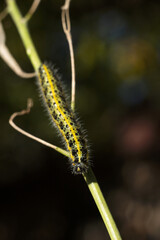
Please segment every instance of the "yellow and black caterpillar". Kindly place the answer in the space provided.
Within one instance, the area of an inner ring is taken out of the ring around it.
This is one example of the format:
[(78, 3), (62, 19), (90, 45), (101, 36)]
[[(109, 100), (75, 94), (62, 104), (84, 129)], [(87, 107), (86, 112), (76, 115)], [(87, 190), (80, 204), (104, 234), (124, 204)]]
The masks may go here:
[(75, 174), (81, 174), (87, 172), (89, 165), (89, 152), (87, 140), (85, 136), (84, 132), (81, 128), (79, 123), (74, 113), (67, 102), (63, 89), (61, 82), (56, 75), (48, 65), (42, 64), (38, 70), (38, 75), (40, 83), (40, 87), (43, 94), (42, 94), (47, 106), (52, 119), (59, 130), (65, 141), (67, 148), (70, 153), (70, 160), (72, 172)]

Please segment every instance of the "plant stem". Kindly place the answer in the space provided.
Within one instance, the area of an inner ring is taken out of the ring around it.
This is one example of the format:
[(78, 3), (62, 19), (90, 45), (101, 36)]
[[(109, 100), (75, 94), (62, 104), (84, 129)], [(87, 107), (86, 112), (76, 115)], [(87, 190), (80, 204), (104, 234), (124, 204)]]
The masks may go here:
[(111, 239), (114, 240), (121, 240), (121, 237), (117, 227), (112, 216), (105, 200), (103, 195), (96, 178), (91, 168), (89, 168), (87, 173), (83, 174), (85, 180), (91, 193), (96, 204), (102, 217), (102, 218), (107, 229)]
[[(91, 168), (90, 168), (86, 174), (82, 174), (89, 188), (95, 202), (98, 208), (103, 220), (106, 227), (112, 240), (121, 240), (121, 238), (118, 230), (112, 216), (106, 203), (100, 188), (98, 184), (94, 174)], [(23, 19), (19, 10), (16, 4), (15, 0), (7, 0), (8, 8), (8, 10), (16, 26), (21, 37), (21, 38), (26, 50), (26, 52), (36, 72), (41, 63), (31, 38), (28, 29), (27, 24), (26, 22), (21, 19)]]
[(21, 38), (26, 50), (26, 52), (36, 72), (41, 63), (40, 59), (37, 53), (32, 40), (30, 34), (28, 30), (27, 23), (24, 21), (23, 20), (22, 16), (16, 4), (15, 0), (7, 0), (8, 6), (8, 11), (10, 14), (14, 22), (21, 37)]

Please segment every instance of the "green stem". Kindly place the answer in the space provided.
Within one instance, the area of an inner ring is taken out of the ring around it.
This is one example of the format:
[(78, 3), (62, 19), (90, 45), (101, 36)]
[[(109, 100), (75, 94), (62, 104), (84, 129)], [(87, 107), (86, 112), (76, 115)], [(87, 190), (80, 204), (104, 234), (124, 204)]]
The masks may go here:
[(27, 24), (23, 19), (21, 14), (16, 4), (15, 0), (7, 0), (8, 6), (8, 11), (10, 14), (16, 26), (21, 37), (21, 38), (26, 50), (26, 52), (36, 72), (37, 70), (41, 64), (40, 58), (39, 57), (37, 53), (32, 40), (30, 36), (30, 34), (28, 30)]
[[(98, 208), (103, 220), (106, 227), (112, 240), (121, 240), (121, 238), (118, 230), (112, 216), (106, 203), (100, 188), (94, 175), (91, 168), (90, 168), (86, 174), (82, 174), (89, 188), (95, 202)], [(16, 4), (15, 0), (7, 0), (8, 8), (8, 10), (16, 26), (21, 37), (21, 38), (26, 50), (26, 52), (36, 72), (39, 67), (41, 63), (40, 58), (39, 58), (31, 38), (28, 29), (27, 24), (26, 22), (21, 19), (23, 19), (19, 10)], [(64, 154), (63, 152), (60, 153)]]
[(121, 237), (117, 227), (112, 216), (105, 200), (103, 195), (96, 178), (91, 168), (89, 168), (87, 173), (86, 173), (83, 175), (86, 182), (92, 195), (95, 202), (98, 208), (103, 220), (105, 225), (112, 240), (121, 240)]

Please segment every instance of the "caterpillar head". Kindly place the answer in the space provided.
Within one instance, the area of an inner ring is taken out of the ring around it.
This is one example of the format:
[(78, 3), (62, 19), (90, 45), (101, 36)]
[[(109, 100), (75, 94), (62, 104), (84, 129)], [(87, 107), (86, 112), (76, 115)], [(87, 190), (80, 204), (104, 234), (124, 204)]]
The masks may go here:
[(72, 170), (73, 174), (77, 175), (78, 174), (86, 173), (88, 168), (88, 167), (87, 163), (79, 162), (77, 163), (73, 163), (72, 166)]

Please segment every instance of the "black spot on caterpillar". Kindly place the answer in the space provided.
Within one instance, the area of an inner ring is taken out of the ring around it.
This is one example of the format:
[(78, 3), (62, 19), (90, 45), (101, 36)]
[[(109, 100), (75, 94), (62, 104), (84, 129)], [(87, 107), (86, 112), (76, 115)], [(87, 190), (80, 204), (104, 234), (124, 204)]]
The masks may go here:
[(81, 174), (87, 172), (89, 165), (89, 149), (86, 137), (77, 119), (75, 113), (71, 109), (66, 99), (61, 82), (58, 77), (54, 74), (52, 70), (48, 65), (42, 64), (38, 70), (38, 76), (40, 83), (40, 87), (43, 94), (42, 94), (50, 114), (53, 121), (63, 137), (66, 144), (65, 144), (67, 148), (70, 153), (70, 161), (72, 172), (75, 174)]

